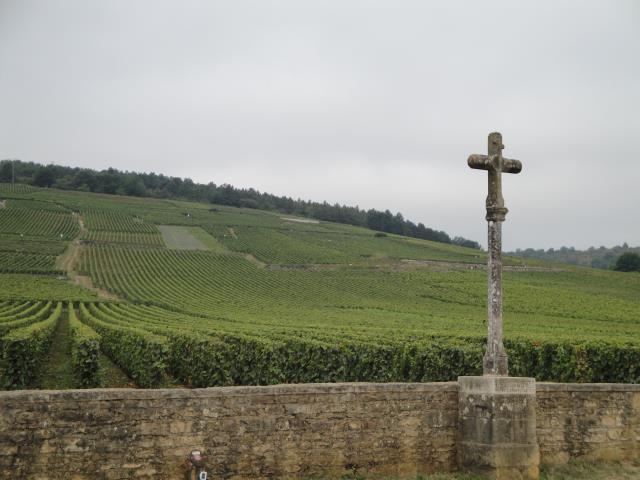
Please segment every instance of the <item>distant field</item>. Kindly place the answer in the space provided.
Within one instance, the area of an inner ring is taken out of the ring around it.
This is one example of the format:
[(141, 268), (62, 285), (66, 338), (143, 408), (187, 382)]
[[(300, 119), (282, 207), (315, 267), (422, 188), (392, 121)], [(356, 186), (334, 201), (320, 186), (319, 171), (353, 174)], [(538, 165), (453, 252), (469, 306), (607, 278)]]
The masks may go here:
[[(394, 235), (378, 236), (368, 229), (296, 218), (269, 212), (213, 205), (0, 185), (0, 258), (0, 377), (5, 388), (52, 386), (39, 375), (40, 366), (63, 362), (70, 364), (64, 385), (123, 385), (123, 377), (140, 386), (253, 384), (351, 380), (445, 380), (480, 371), (486, 326), (486, 277), (484, 252)], [(506, 259), (504, 295), (505, 338), (513, 374), (568, 381), (640, 381), (640, 275), (554, 265), (520, 259)], [(89, 353), (96, 362), (82, 363), (75, 352)], [(64, 251), (66, 262), (55, 263)], [(55, 349), (61, 341), (71, 346)]]

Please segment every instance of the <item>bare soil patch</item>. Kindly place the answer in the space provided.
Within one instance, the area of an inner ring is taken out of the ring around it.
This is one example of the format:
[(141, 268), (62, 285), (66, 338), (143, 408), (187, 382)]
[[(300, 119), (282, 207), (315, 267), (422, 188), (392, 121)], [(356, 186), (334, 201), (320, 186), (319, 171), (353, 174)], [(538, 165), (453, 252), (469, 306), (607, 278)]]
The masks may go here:
[(75, 270), (74, 268), (79, 258), (81, 251), (81, 241), (75, 238), (69, 245), (69, 246), (65, 252), (57, 258), (56, 263), (58, 269), (66, 271), (68, 275), (73, 273)]
[(77, 215), (78, 221), (79, 222), (80, 236), (83, 236), (81, 235), (87, 231), (85, 230), (87, 230), (85, 226), (84, 219), (78, 214), (74, 213), (74, 215)]
[(261, 261), (251, 254), (246, 254), (245, 253), (244, 258), (258, 266), (260, 268), (270, 267), (271, 266), (266, 263)]
[(105, 289), (96, 287), (93, 285), (92, 280), (89, 276), (76, 274), (72, 278), (73, 282), (83, 287), (93, 291), (97, 293), (100, 298), (107, 300), (113, 300), (115, 301), (122, 300), (122, 298), (115, 294)]

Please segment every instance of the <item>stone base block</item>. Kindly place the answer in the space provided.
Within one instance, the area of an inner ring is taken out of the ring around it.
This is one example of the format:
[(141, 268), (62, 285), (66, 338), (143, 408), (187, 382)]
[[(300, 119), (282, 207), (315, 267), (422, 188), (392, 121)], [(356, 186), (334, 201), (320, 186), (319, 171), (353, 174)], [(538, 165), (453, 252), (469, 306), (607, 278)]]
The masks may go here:
[(539, 452), (536, 435), (536, 394), (535, 379), (529, 378), (494, 376), (487, 376), (478, 377), (459, 377), (459, 426), (458, 459), (460, 468), (468, 471), (485, 473), (496, 479), (523, 480), (539, 479)]

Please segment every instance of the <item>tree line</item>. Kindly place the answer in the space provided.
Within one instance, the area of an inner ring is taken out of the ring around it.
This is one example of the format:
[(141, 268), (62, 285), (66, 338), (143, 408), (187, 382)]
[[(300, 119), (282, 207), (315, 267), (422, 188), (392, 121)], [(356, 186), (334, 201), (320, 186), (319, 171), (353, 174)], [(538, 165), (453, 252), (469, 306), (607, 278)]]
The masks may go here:
[[(573, 247), (568, 247), (564, 246), (558, 249), (550, 248), (548, 250), (527, 248), (527, 249), (518, 249), (513, 252), (508, 252), (508, 255), (571, 264), (603, 269), (611, 269), (624, 271), (626, 263), (630, 258), (632, 259), (640, 253), (640, 247), (630, 247), (626, 242), (620, 245), (609, 248), (602, 246), (598, 248), (592, 246), (585, 250), (579, 250)], [(622, 264), (619, 264), (619, 258), (624, 256)]]
[(9, 182), (13, 181), (40, 187), (49, 187), (98, 193), (167, 199), (177, 199), (273, 211), (304, 216), (315, 219), (364, 227), (374, 230), (444, 243), (453, 244), (477, 249), (481, 248), (480, 243), (458, 236), (452, 238), (445, 232), (427, 227), (422, 223), (415, 223), (404, 218), (401, 213), (394, 214), (388, 210), (382, 211), (372, 209), (366, 210), (356, 207), (297, 199), (260, 192), (252, 188), (237, 188), (228, 184), (217, 185), (212, 182), (206, 184), (196, 183), (189, 178), (171, 177), (162, 174), (121, 171), (111, 168), (100, 171), (83, 168), (41, 164), (16, 160), (2, 160), (0, 164), (0, 182)]

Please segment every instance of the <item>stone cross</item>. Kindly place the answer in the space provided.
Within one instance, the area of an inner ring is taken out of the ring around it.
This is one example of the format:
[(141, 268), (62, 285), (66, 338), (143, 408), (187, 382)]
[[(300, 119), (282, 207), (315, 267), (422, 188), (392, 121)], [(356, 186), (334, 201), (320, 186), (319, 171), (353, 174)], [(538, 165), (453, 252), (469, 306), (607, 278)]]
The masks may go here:
[(519, 173), (523, 167), (520, 161), (504, 158), (502, 154), (503, 145), (501, 133), (493, 132), (488, 136), (488, 155), (470, 155), (468, 159), (469, 167), (488, 171), (488, 195), (486, 201), (486, 219), (488, 223), (488, 338), (486, 351), (483, 361), (483, 374), (488, 375), (508, 375), (508, 361), (502, 339), (502, 273), (501, 242), (502, 224), (508, 211), (504, 204), (504, 199), (502, 195), (502, 173)]

